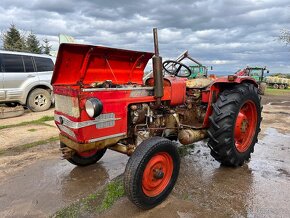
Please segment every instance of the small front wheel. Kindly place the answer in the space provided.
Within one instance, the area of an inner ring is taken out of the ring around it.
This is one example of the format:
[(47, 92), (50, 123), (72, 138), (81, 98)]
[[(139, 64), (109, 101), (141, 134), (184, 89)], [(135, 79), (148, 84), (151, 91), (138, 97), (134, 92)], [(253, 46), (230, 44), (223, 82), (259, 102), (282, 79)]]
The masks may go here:
[(143, 209), (149, 209), (154, 207), (161, 203), (170, 193), (174, 186), (178, 177), (180, 165), (180, 159), (177, 148), (173, 142), (167, 139), (160, 137), (154, 137), (142, 142), (136, 149), (130, 158), (127, 164), (124, 175), (124, 184), (126, 193), (128, 197), (134, 204)]

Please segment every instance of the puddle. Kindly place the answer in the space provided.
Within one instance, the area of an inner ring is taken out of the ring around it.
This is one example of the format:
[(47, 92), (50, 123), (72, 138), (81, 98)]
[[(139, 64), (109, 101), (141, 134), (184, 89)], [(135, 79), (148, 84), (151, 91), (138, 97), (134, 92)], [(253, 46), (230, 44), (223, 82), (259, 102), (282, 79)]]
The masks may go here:
[[(250, 162), (239, 168), (231, 168), (223, 167), (210, 156), (210, 151), (205, 142), (200, 142), (189, 148), (182, 158), (180, 173), (177, 183), (168, 199), (163, 203), (155, 208), (148, 211), (142, 211), (131, 204), (127, 198), (122, 199), (114, 205), (112, 209), (101, 217), (115, 217), (121, 214), (125, 217), (288, 217), (290, 213), (290, 204), (289, 200), (290, 192), (290, 135), (281, 134), (275, 128), (266, 128), (264, 136), (255, 147), (255, 151)], [(128, 208), (124, 211), (124, 207)]]
[(97, 164), (86, 167), (76, 167), (65, 160), (61, 160), (57, 157), (53, 159), (40, 160), (19, 171), (16, 175), (10, 177), (0, 184), (0, 217), (21, 217), (26, 216), (31, 217), (46, 217), (50, 214), (82, 197), (94, 192), (110, 180), (123, 172), (128, 158), (124, 155), (108, 150), (102, 160)]
[(290, 213), (290, 202), (288, 201), (290, 194), (290, 135), (281, 134), (275, 129), (269, 128), (265, 130), (265, 137), (256, 144), (255, 149), (250, 162), (242, 167), (234, 169), (221, 166), (209, 156), (209, 149), (204, 145), (199, 144), (194, 148), (193, 154), (187, 156), (183, 159), (181, 172), (179, 181), (175, 189), (174, 194), (180, 198), (192, 201), (194, 205), (199, 205), (198, 211), (213, 211), (224, 216), (228, 215), (241, 217), (270, 216), (284, 216)]
[[(290, 192), (290, 135), (279, 133), (275, 128), (265, 128), (263, 136), (255, 147), (255, 151), (250, 162), (239, 168), (229, 168), (223, 167), (210, 156), (210, 151), (205, 141), (198, 142), (193, 146), (187, 148), (182, 158), (179, 179), (170, 196), (163, 204), (149, 211), (142, 211), (129, 202), (127, 198), (123, 198), (107, 213), (102, 216), (111, 217), (122, 215), (122, 217), (207, 217), (257, 217), (287, 217), (290, 212), (290, 204), (289, 200)], [(88, 167), (81, 168), (56, 158), (38, 161), (21, 170), (15, 175), (8, 178), (0, 184), (0, 217), (46, 217), (63, 207), (93, 192), (124, 171), (128, 157), (109, 150), (99, 163)]]

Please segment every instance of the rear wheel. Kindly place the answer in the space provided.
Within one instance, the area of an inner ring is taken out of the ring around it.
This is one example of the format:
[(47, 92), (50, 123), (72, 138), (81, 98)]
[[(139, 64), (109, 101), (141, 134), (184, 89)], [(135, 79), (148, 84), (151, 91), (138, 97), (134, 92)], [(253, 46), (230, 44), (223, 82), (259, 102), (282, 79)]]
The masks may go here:
[[(106, 151), (106, 149), (98, 150), (94, 150), (96, 149), (88, 151), (82, 152), (75, 152), (72, 156), (71, 158), (67, 159), (69, 162), (75, 165), (80, 166), (86, 166), (94, 164), (102, 158)], [(62, 143), (60, 145), (61, 149), (62, 148), (67, 146)]]
[(285, 85), (284, 84), (280, 84), (279, 87), (279, 89), (285, 89)]
[(32, 90), (29, 95), (27, 101), (27, 105), (29, 109), (35, 112), (37, 112), (44, 111), (49, 109), (51, 105), (51, 94), (47, 90), (39, 88), (35, 88), (37, 89)]
[(274, 89), (278, 89), (279, 87), (279, 85), (278, 84), (274, 84), (273, 87)]
[(124, 184), (126, 193), (128, 197), (134, 204), (143, 209), (149, 209), (154, 207), (161, 203), (170, 193), (174, 186), (178, 176), (180, 164), (180, 158), (176, 146), (172, 141), (159, 137), (153, 137), (153, 138), (143, 141), (136, 149), (130, 158), (127, 164), (124, 175)]
[(210, 127), (208, 131), (210, 138), (208, 144), (211, 149), (212, 156), (218, 161), (225, 165), (234, 166), (239, 166), (241, 165), (250, 158), (250, 154), (254, 151), (254, 146), (257, 141), (257, 136), (260, 130), (261, 114), (261, 110), (260, 99), (257, 92), (257, 88), (251, 84), (240, 84), (229, 90), (227, 90), (221, 93), (216, 103), (213, 104), (213, 113), (210, 117)]

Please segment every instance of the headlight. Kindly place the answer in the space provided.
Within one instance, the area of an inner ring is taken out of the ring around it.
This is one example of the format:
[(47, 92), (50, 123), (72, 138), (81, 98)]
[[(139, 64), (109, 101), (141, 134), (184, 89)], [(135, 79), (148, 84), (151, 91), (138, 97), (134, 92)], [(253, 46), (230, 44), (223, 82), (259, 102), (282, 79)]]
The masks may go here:
[(91, 98), (87, 100), (85, 104), (86, 111), (89, 116), (93, 118), (96, 117), (101, 114), (103, 109), (103, 105), (102, 105), (101, 101), (95, 98)]

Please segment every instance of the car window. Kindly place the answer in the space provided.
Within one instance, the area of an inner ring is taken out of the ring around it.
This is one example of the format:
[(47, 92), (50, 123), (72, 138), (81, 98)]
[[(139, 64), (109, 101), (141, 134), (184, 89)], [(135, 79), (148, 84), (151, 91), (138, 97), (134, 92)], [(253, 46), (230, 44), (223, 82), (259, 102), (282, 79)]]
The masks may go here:
[(36, 67), (38, 72), (47, 71), (53, 71), (54, 66), (53, 62), (50, 58), (34, 57), (36, 65)]
[(25, 71), (28, 72), (33, 72), (35, 71), (33, 65), (33, 60), (31, 56), (23, 56), (23, 59), (25, 67)]
[(7, 54), (2, 54), (2, 63), (3, 71), (6, 72), (24, 72), (24, 67), (22, 57), (21, 55)]

